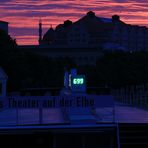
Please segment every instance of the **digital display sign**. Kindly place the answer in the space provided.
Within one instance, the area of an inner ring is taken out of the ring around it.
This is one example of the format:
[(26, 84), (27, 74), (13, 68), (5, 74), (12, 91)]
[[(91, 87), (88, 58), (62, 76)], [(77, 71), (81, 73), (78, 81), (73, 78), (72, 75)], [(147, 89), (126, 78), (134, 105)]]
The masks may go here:
[(85, 92), (86, 90), (86, 85), (85, 76), (83, 75), (76, 75), (72, 77), (71, 78), (71, 88), (73, 92)]
[(83, 85), (84, 83), (84, 78), (74, 78), (73, 80), (73, 84), (76, 85)]

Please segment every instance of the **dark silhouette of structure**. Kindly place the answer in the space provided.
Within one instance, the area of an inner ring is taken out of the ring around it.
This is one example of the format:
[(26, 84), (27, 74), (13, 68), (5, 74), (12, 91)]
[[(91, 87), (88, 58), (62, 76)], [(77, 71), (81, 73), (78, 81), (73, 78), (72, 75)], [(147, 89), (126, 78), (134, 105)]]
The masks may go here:
[(42, 40), (40, 37), (39, 45), (48, 45), (56, 47), (56, 46), (79, 47), (101, 48), (105, 50), (118, 50), (131, 51), (147, 50), (148, 48), (148, 41), (146, 40), (148, 37), (148, 28), (146, 27), (134, 25), (127, 24), (121, 20), (120, 21), (120, 16), (116, 15), (114, 15), (110, 18), (97, 17), (94, 12), (90, 11), (86, 13), (86, 15), (75, 22), (68, 20), (63, 22), (65, 23), (57, 25), (55, 29), (51, 28), (44, 34)]
[(41, 44), (42, 40), (42, 22), (40, 18), (39, 23), (39, 44)]
[(2, 30), (6, 32), (8, 35), (8, 22), (2, 21), (0, 21), (0, 30)]

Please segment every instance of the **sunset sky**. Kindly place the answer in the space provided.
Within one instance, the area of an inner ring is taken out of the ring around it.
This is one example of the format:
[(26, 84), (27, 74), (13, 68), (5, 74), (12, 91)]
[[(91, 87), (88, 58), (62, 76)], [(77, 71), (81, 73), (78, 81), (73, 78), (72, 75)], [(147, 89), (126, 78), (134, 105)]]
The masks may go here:
[(68, 19), (75, 21), (86, 14), (90, 10), (95, 12), (98, 17), (106, 17), (110, 18), (112, 15), (116, 14), (120, 15), (121, 19), (127, 23), (148, 26), (148, 0), (0, 0), (0, 20), (9, 22), (9, 32), (12, 37), (16, 38), (18, 45), (31, 44), (38, 44), (38, 23), (40, 18), (42, 19), (43, 27), (43, 33), (45, 33), (52, 23), (53, 28), (60, 23)]

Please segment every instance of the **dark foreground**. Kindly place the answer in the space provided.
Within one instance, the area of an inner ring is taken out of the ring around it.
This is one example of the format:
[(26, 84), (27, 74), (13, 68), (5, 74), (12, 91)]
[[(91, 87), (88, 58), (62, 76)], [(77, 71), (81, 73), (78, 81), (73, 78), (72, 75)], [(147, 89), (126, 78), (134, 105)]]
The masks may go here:
[(36, 146), (44, 148), (46, 147), (53, 148), (100, 148), (98, 147), (105, 148), (113, 148), (138, 147), (140, 148), (144, 147), (148, 147), (148, 124), (144, 124), (124, 123), (125, 124), (120, 123), (119, 125), (115, 124), (111, 124), (107, 123), (108, 124), (86, 125), (53, 125), (47, 126), (49, 125), (35, 126), (24, 126), (4, 127), (0, 129), (0, 142), (2, 147), (14, 148), (27, 147), (36, 147)]

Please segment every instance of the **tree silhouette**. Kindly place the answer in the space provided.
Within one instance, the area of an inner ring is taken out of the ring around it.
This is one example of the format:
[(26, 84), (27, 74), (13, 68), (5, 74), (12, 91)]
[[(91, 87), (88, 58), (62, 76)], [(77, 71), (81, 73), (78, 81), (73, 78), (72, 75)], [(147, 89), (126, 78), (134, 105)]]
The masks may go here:
[(148, 66), (147, 68), (148, 60), (148, 52), (144, 51), (139, 51), (137, 52), (132, 52), (134, 53), (126, 52), (118, 52), (106, 53), (102, 58), (98, 59), (96, 69), (97, 73), (97, 77), (96, 81), (101, 82), (108, 84), (113, 87), (118, 87), (128, 85), (139, 84), (148, 83), (148, 76), (147, 78), (148, 72)]
[(16, 47), (17, 43), (16, 45), (16, 40), (11, 38), (10, 35), (8, 35), (5, 31), (0, 29), (0, 48), (12, 48)]

